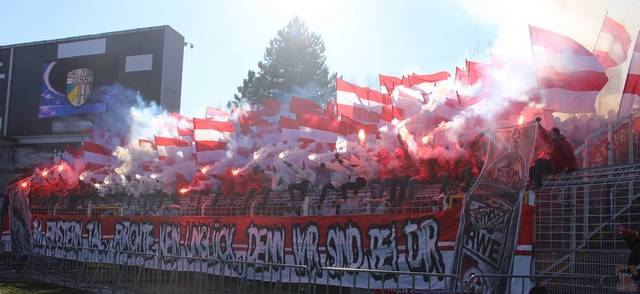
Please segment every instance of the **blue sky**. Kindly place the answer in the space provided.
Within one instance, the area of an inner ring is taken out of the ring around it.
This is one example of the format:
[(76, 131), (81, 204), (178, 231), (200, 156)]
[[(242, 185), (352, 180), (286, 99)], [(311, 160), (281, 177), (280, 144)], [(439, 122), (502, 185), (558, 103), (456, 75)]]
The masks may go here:
[(275, 1), (242, 0), (228, 1), (38, 1), (21, 0), (8, 3), (2, 17), (3, 28), (0, 32), (0, 45), (11, 44), (161, 25), (169, 25), (184, 35), (187, 41), (195, 45), (194, 49), (186, 49), (184, 58), (181, 113), (193, 116), (204, 116), (205, 105), (224, 106), (233, 96), (249, 69), (255, 69), (270, 39), (295, 15), (300, 16), (312, 30), (322, 35), (327, 49), (326, 54), (329, 68), (351, 81), (372, 86), (376, 84), (378, 73), (399, 75), (406, 72), (428, 73), (443, 70), (453, 71), (455, 65), (462, 65), (466, 57), (475, 57), (497, 37), (497, 27), (478, 21), (455, 1), (297, 1), (293, 0)]

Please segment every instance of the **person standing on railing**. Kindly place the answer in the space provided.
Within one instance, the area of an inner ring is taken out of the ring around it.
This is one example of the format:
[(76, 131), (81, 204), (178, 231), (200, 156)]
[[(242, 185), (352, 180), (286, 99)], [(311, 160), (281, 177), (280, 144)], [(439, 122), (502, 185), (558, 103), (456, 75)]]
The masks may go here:
[(316, 176), (314, 172), (309, 168), (306, 167), (306, 164), (303, 160), (301, 169), (296, 168), (290, 162), (284, 161), (287, 166), (294, 171), (296, 179), (295, 182), (288, 185), (288, 192), (292, 201), (296, 201), (295, 191), (298, 191), (300, 195), (300, 200), (304, 199), (308, 190), (315, 184)]
[[(544, 176), (550, 174), (556, 175), (562, 172), (572, 172), (577, 170), (577, 163), (573, 147), (569, 141), (561, 134), (559, 128), (553, 127), (550, 132), (545, 129), (539, 123), (538, 127), (538, 133), (542, 141), (547, 144), (548, 150), (549, 158), (540, 158), (536, 159), (535, 164), (531, 166), (529, 171), (530, 177), (538, 188), (542, 186), (542, 181)], [(536, 120), (538, 123), (542, 120), (538, 118)]]

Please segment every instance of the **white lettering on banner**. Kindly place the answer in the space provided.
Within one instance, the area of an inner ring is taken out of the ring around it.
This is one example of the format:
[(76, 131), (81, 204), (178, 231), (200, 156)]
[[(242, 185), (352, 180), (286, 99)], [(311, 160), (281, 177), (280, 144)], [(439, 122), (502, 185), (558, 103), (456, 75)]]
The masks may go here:
[[(246, 261), (251, 262), (272, 263), (281, 264), (285, 264), (285, 253), (284, 249), (285, 237), (285, 227), (280, 228), (256, 225), (252, 223), (247, 230), (248, 241), (248, 245), (246, 257)], [(256, 272), (261, 272), (265, 270), (262, 266), (256, 266)], [(281, 268), (278, 267), (271, 267), (277, 271)]]
[[(389, 224), (391, 225), (370, 228), (368, 232), (370, 249), (369, 264), (369, 269), (396, 271), (398, 270), (398, 252), (396, 244), (395, 224)], [(386, 275), (385, 278), (388, 279), (393, 278), (394, 280), (398, 277), (394, 275)], [(373, 275), (376, 280), (383, 278), (380, 275)]]
[[(293, 256), (295, 265), (307, 266), (311, 271), (315, 271), (321, 267), (321, 261), (320, 254), (318, 250), (318, 245), (320, 236), (318, 226), (314, 224), (308, 224), (302, 229), (296, 224), (294, 223), (292, 233), (293, 237)], [(297, 274), (300, 276), (304, 276), (308, 273), (301, 269), (296, 269)], [(321, 277), (322, 272), (317, 272), (319, 277)]]
[[(407, 252), (405, 256), (408, 267), (411, 271), (420, 272), (424, 272), (442, 274), (446, 271), (444, 261), (440, 252), (437, 248), (440, 230), (439, 225), (434, 218), (428, 218), (421, 222), (420, 226), (409, 219), (404, 228), (407, 244), (406, 243)], [(423, 276), (426, 282), (429, 279), (425, 276)], [(444, 277), (439, 277), (438, 280), (442, 281)]]
[[(116, 263), (182, 271), (202, 271), (236, 277), (251, 276), (255, 279), (266, 279), (276, 275), (284, 281), (304, 282), (312, 279), (318, 283), (330, 285), (353, 284), (364, 287), (380, 288), (385, 280), (385, 287), (407, 288), (415, 285), (419, 288), (441, 289), (445, 287), (443, 278), (418, 278), (412, 279), (390, 275), (378, 275), (371, 276), (350, 272), (321, 270), (322, 267), (331, 267), (401, 271), (411, 271), (419, 273), (443, 274), (449, 272), (450, 259), (444, 258), (438, 247), (443, 229), (435, 217), (404, 218), (383, 223), (368, 224), (345, 218), (343, 222), (336, 222), (322, 226), (315, 222), (293, 222), (289, 225), (262, 224), (255, 222), (243, 225), (240, 233), (243, 238), (238, 242), (236, 234), (236, 224), (225, 224), (218, 221), (207, 221), (197, 218), (158, 220), (99, 219), (57, 220), (53, 218), (35, 216), (32, 221), (32, 233), (31, 240), (34, 252), (60, 258), (78, 258), (86, 261)], [(306, 266), (308, 269), (278, 266), (248, 265), (244, 262)], [(477, 248), (491, 256), (491, 243)], [(82, 250), (59, 247), (55, 245), (87, 248)], [(487, 239), (482, 236), (481, 244), (485, 244)]]
[[(325, 266), (330, 267), (338, 267), (359, 268), (363, 265), (364, 259), (364, 253), (361, 235), (359, 229), (350, 222), (348, 222), (344, 228), (340, 226), (330, 226), (328, 231), (326, 248), (327, 246), (327, 255), (325, 259)], [(329, 272), (330, 278), (335, 278), (339, 275), (335, 272)]]

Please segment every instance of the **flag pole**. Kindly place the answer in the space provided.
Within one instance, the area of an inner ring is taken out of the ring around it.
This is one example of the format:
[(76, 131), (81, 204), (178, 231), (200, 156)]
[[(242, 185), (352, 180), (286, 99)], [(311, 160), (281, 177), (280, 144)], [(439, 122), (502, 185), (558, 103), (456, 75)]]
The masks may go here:
[(602, 33), (602, 29), (603, 29), (605, 23), (608, 16), (608, 10), (607, 10), (603, 19), (600, 29), (592, 50), (590, 51), (593, 53), (597, 47), (598, 42), (600, 41), (600, 37)]
[(629, 73), (634, 62), (634, 58), (636, 50), (640, 50), (638, 47), (640, 35), (640, 31), (639, 31), (636, 38), (636, 43), (632, 52), (628, 69), (627, 70), (627, 74), (625, 77), (625, 81), (622, 88), (620, 100), (618, 113), (618, 117), (616, 118), (620, 119), (620, 111), (622, 110), (624, 95), (624, 90), (626, 87), (628, 80)]
[(535, 74), (538, 91), (538, 95), (539, 94), (541, 99), (545, 99), (540, 91), (540, 82), (538, 74), (538, 68), (534, 51), (534, 46), (532, 40), (533, 35), (532, 37), (531, 25), (528, 26), (530, 37), (531, 51), (533, 64), (536, 71)]

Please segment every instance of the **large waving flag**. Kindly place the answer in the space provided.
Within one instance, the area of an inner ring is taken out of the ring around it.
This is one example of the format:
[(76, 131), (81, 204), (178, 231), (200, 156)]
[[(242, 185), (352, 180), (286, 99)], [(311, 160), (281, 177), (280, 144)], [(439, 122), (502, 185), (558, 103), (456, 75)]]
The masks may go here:
[(345, 116), (364, 123), (378, 123), (385, 108), (392, 107), (391, 97), (365, 87), (360, 87), (347, 82), (338, 78), (336, 81), (336, 102), (337, 114)]
[(234, 132), (234, 127), (232, 123), (228, 121), (216, 121), (209, 119), (204, 119), (194, 118), (194, 137), (196, 152), (196, 160), (198, 164), (212, 163), (223, 160), (226, 156), (227, 143), (231, 134)]
[(299, 138), (306, 139), (312, 141), (324, 143), (335, 144), (338, 137), (342, 135), (340, 122), (337, 120), (328, 118), (324, 116), (318, 116), (306, 114), (300, 114), (297, 118), (299, 129)]
[[(628, 115), (640, 108), (640, 38), (638, 38), (635, 45), (634, 51), (632, 55), (628, 74), (626, 79), (618, 116), (621, 117)], [(637, 36), (640, 37), (640, 31)]]
[(193, 153), (193, 146), (191, 143), (178, 138), (156, 136), (154, 137), (160, 160), (161, 159), (166, 159), (172, 157), (181, 157), (185, 159), (191, 160)]
[(598, 59), (603, 67), (606, 69), (620, 65), (626, 60), (628, 51), (629, 51), (631, 43), (631, 37), (629, 33), (622, 24), (617, 22), (608, 16), (606, 16), (596, 43), (594, 54)]
[(112, 150), (100, 144), (90, 141), (85, 141), (82, 146), (83, 156), (86, 163), (85, 169), (89, 170), (93, 170), (111, 166), (114, 164), (114, 158), (112, 154)]
[(596, 57), (587, 49), (569, 37), (530, 25), (530, 33), (534, 58), (537, 69), (537, 75), (539, 91), (545, 102), (547, 108), (560, 112), (577, 113), (590, 113), (595, 112), (595, 102), (598, 94), (608, 80), (603, 68)]
[(387, 94), (391, 95), (393, 107), (386, 106), (383, 110), (381, 117), (382, 120), (390, 122), (392, 118), (403, 120), (420, 112), (422, 105), (427, 103), (432, 92), (438, 82), (448, 79), (451, 75), (444, 71), (432, 74), (411, 74), (401, 78), (379, 74), (380, 92), (383, 94)]
[(205, 117), (212, 120), (219, 121), (227, 121), (229, 120), (231, 115), (228, 111), (213, 107), (207, 107), (206, 109), (206, 113)]
[(473, 105), (490, 95), (492, 79), (491, 72), (493, 65), (467, 60), (465, 62), (465, 69), (463, 69), (456, 67), (455, 82), (456, 96), (460, 107), (465, 108)]
[(325, 110), (319, 105), (315, 101), (295, 96), (293, 96), (290, 101), (290, 112), (296, 114), (306, 114), (319, 115), (323, 115)]
[(178, 136), (183, 140), (189, 142), (193, 142), (193, 119), (182, 115), (178, 113), (171, 113), (171, 115), (176, 121), (176, 125)]
[(285, 141), (296, 142), (299, 138), (299, 129), (298, 122), (295, 120), (287, 117), (281, 116), (279, 123), (279, 127), (281, 134), (281, 139)]
[(386, 94), (391, 94), (397, 86), (403, 85), (403, 81), (401, 78), (379, 74), (379, 79), (380, 89), (381, 93)]

